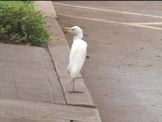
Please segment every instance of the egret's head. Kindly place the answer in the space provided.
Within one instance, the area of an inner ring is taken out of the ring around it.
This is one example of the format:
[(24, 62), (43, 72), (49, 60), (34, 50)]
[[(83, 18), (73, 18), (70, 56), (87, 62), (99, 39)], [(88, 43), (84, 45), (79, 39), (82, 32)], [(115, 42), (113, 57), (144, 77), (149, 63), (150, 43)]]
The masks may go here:
[(81, 28), (77, 26), (74, 26), (70, 28), (66, 27), (63, 27), (61, 28), (71, 33), (72, 33), (76, 34), (74, 35), (83, 34), (83, 32)]

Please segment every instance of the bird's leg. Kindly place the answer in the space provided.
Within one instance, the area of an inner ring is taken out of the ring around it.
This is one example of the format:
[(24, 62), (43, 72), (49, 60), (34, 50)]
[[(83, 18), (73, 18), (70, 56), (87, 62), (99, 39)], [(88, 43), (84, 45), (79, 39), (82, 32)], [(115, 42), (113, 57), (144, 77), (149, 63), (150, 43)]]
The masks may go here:
[(75, 80), (74, 77), (70, 84), (70, 86), (73, 82), (73, 87), (72, 92), (74, 92), (74, 88)]
[(82, 93), (84, 92), (75, 91), (74, 88), (75, 83), (75, 79), (74, 77), (70, 84), (70, 86), (72, 82), (73, 84), (72, 92), (71, 90), (69, 93)]
[(76, 77), (76, 79), (82, 79), (82, 77)]
[(73, 79), (70, 84), (71, 85), (74, 81), (76, 79)]
[(83, 79), (81, 78), (83, 77), (78, 74), (76, 78), (77, 79)]
[(72, 92), (76, 92), (74, 90), (75, 80), (74, 78), (73, 81), (73, 88)]

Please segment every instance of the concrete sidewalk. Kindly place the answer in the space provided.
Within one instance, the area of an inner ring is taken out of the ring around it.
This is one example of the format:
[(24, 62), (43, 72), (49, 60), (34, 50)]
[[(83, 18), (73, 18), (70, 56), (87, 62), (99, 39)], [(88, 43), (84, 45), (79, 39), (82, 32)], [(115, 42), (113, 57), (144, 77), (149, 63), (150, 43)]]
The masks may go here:
[(51, 1), (36, 1), (37, 9), (44, 11), (48, 29), (51, 34), (50, 42), (48, 44), (48, 49), (43, 48), (39, 47), (18, 45), (6, 44), (1, 44), (1, 122), (46, 122), (44, 121), (52, 122), (101, 122), (98, 111), (95, 107), (90, 94), (84, 82), (83, 78), (77, 80), (76, 85), (76, 89), (85, 93), (72, 94), (68, 92), (73, 88), (70, 86), (71, 78), (66, 70), (68, 64), (68, 60), (69, 54), (70, 49), (64, 36), (56, 20), (56, 15)]

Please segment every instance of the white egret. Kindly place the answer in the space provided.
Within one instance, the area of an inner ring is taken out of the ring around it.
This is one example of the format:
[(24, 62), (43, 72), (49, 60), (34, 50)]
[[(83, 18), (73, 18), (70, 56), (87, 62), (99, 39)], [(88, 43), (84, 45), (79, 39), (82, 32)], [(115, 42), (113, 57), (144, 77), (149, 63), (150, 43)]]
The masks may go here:
[(74, 26), (70, 28), (64, 27), (61, 28), (71, 33), (75, 34), (74, 38), (73, 39), (73, 45), (72, 43), (69, 59), (69, 64), (67, 68), (67, 70), (70, 74), (73, 79), (72, 79), (71, 83), (73, 83), (72, 93), (80, 93), (82, 92), (75, 91), (74, 88), (75, 80), (79, 73), (82, 68), (85, 61), (87, 50), (87, 44), (83, 39), (82, 41), (83, 36), (83, 32), (81, 28), (77, 26)]

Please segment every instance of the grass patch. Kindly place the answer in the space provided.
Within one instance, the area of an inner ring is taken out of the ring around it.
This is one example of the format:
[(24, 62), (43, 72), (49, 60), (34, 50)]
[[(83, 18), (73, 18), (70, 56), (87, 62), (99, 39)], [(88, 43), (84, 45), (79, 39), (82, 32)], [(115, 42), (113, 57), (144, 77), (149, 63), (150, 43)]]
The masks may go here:
[[(36, 11), (35, 8), (35, 3), (32, 1), (1, 1), (1, 6), (0, 10), (1, 14), (1, 41), (5, 43), (10, 43), (25, 44), (29, 44), (33, 46), (42, 46), (46, 44), (49, 39), (50, 34), (48, 32), (45, 25), (45, 21), (43, 17), (43, 13), (40, 11)], [(18, 27), (18, 23), (19, 21), (19, 25)], [(20, 29), (20, 25), (21, 23), (21, 27)]]

